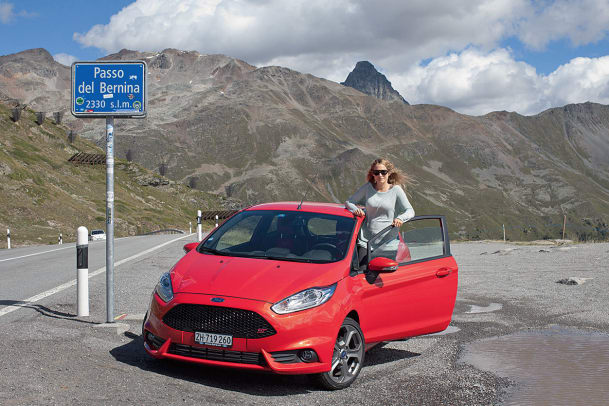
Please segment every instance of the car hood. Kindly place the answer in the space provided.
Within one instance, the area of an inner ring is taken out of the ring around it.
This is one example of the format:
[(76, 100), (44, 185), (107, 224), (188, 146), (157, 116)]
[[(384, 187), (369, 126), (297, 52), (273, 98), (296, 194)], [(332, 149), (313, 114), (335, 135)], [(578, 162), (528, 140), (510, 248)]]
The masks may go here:
[(202, 254), (193, 250), (181, 259), (173, 269), (173, 288), (175, 294), (184, 293), (205, 294), (236, 297), (263, 301), (274, 303), (302, 290), (312, 287), (331, 285), (343, 277), (346, 271), (345, 261), (341, 261), (327, 264), (293, 262), (276, 260), (221, 256)]

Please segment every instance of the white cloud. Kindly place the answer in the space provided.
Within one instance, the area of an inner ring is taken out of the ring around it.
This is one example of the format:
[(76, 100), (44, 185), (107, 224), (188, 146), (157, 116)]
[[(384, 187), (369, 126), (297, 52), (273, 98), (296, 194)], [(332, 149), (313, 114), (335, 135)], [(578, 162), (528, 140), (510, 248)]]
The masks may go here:
[(588, 101), (592, 101), (605, 104), (609, 104), (609, 56), (597, 58), (575, 58), (568, 63), (561, 66), (549, 75), (545, 80), (550, 91), (548, 95), (549, 102), (554, 106), (559, 106), (570, 103), (580, 103)]
[(540, 3), (544, 6), (535, 10), (531, 8), (530, 14), (519, 23), (519, 38), (526, 44), (535, 49), (542, 49), (550, 42), (564, 38), (568, 38), (574, 46), (583, 45), (597, 42), (607, 37), (609, 30), (609, 2), (605, 0), (558, 0), (548, 3)]
[(8, 3), (0, 2), (0, 22), (4, 24), (6, 24), (12, 21), (15, 15), (14, 14), (13, 9), (14, 5), (12, 3)]
[(72, 63), (78, 60), (79, 59), (75, 56), (69, 54), (63, 53), (59, 53), (54, 55), (53, 54), (53, 58), (58, 62), (62, 64), (67, 66), (71, 66)]
[(456, 1), (434, 0), (333, 0), (137, 0), (114, 15), (107, 24), (94, 26), (85, 33), (74, 33), (74, 39), (83, 45), (99, 48), (109, 53), (125, 48), (144, 51), (157, 51), (167, 48), (223, 54), (242, 59), (254, 65), (279, 65), (339, 82), (344, 80), (357, 61), (369, 60), (388, 77), (398, 91), (411, 103), (430, 103), (444, 105), (463, 113), (479, 115), (495, 110), (508, 110), (526, 114), (534, 114), (552, 106), (587, 100), (605, 102), (608, 93), (604, 58), (571, 61), (548, 76), (539, 75), (531, 65), (515, 59), (510, 50), (500, 48), (502, 41), (510, 38), (519, 39), (530, 48), (543, 49), (549, 42), (567, 38), (575, 45), (588, 44), (607, 37), (609, 22), (609, 0), (478, 0)]
[(112, 17), (108, 24), (95, 26), (85, 33), (76, 33), (74, 39), (86, 46), (94, 46), (113, 53), (123, 48), (143, 50), (159, 50), (170, 47), (187, 50), (195, 49), (204, 53), (220, 53), (244, 59), (250, 63), (263, 64), (281, 58), (304, 60), (306, 56), (317, 56), (320, 61), (352, 54), (355, 61), (363, 59), (380, 59), (389, 52), (401, 55), (400, 62), (413, 63), (421, 59), (442, 55), (451, 50), (459, 50), (471, 44), (491, 49), (503, 37), (513, 32), (512, 19), (519, 17), (526, 8), (526, 0), (479, 0), (463, 2), (447, 2), (443, 0), (389, 0), (372, 2), (367, 0), (232, 0), (138, 0)]
[(536, 114), (548, 108), (573, 103), (593, 102), (609, 104), (609, 56), (597, 58), (576, 58), (561, 66), (549, 75), (539, 75), (532, 66), (514, 59), (507, 49), (499, 49), (486, 53), (476, 49), (469, 48), (459, 54), (455, 53), (448, 56), (434, 59), (425, 66), (417, 65), (411, 67), (404, 73), (387, 74), (393, 78), (393, 85), (408, 101), (414, 104), (426, 103), (447, 106), (459, 112), (474, 115), (480, 115), (499, 110), (515, 111), (527, 115)]
[(539, 111), (540, 109), (548, 106), (542, 96), (543, 81), (534, 68), (522, 62), (515, 61), (507, 50), (500, 49), (485, 53), (473, 48), (469, 48), (459, 54), (454, 53), (447, 56), (434, 59), (425, 66), (417, 65), (403, 73), (389, 74), (393, 79), (394, 87), (410, 102), (414, 104), (424, 103), (448, 106), (462, 113), (476, 115), (484, 114), (494, 110), (502, 110), (517, 111), (525, 114)]
[(13, 11), (14, 4), (7, 2), (0, 2), (0, 23), (7, 24), (12, 22), (18, 17), (24, 17), (28, 18), (35, 17), (38, 15), (36, 13), (28, 12), (24, 10), (17, 12)]

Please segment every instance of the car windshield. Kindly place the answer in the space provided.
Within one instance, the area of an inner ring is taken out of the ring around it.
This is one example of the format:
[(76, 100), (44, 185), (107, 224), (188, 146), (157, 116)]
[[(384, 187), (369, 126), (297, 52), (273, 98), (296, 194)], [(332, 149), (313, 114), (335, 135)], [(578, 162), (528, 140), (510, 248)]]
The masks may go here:
[(199, 247), (199, 252), (214, 255), (222, 255), (273, 259), (302, 262), (332, 262), (340, 260), (345, 257), (355, 224), (354, 218), (309, 212), (294, 211), (252, 210), (238, 213), (223, 224)]
[(91, 234), (93, 235), (100, 234), (104, 234), (104, 231), (102, 230), (92, 230)]

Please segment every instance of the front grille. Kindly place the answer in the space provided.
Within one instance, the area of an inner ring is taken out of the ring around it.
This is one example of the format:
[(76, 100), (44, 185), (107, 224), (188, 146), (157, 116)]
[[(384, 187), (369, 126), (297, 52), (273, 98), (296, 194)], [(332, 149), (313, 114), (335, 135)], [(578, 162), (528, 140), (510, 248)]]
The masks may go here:
[(237, 338), (262, 338), (274, 335), (276, 332), (272, 326), (261, 316), (255, 312), (241, 309), (214, 306), (190, 304), (179, 304), (170, 310), (163, 318), (163, 322), (172, 328), (182, 331), (191, 332), (196, 331), (231, 335)]
[(246, 352), (217, 349), (201, 348), (178, 344), (170, 344), (169, 353), (182, 356), (201, 359), (238, 363), (266, 366), (264, 359), (260, 353)]

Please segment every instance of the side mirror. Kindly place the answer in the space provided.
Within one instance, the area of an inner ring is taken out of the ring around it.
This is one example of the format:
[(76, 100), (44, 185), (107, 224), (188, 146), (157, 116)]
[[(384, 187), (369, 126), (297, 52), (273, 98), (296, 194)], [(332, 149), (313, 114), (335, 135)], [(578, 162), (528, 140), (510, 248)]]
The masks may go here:
[(194, 249), (198, 246), (199, 243), (197, 242), (193, 242), (191, 243), (185, 244), (183, 247), (183, 248), (186, 254), (187, 253)]
[(378, 273), (388, 273), (395, 272), (398, 268), (398, 263), (395, 261), (388, 258), (382, 257), (376, 257), (369, 262), (368, 266), (368, 270)]

